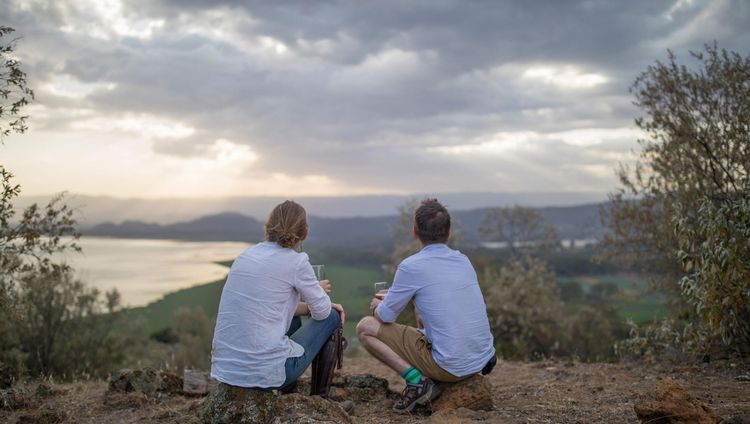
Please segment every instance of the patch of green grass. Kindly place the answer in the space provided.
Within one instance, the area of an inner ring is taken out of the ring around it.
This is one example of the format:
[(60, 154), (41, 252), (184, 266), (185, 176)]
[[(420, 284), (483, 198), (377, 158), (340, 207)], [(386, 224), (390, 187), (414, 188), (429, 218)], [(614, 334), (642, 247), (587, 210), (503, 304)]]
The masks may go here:
[[(355, 326), (359, 319), (369, 313), (369, 303), (373, 294), (373, 283), (383, 279), (382, 271), (376, 268), (338, 265), (326, 265), (326, 277), (331, 281), (333, 288), (331, 296), (333, 302), (342, 304), (347, 312), (347, 321), (345, 325), (345, 334), (349, 339), (353, 340)], [(182, 307), (200, 307), (212, 320), (216, 317), (221, 294), (225, 280), (220, 280), (211, 283), (199, 285), (168, 294), (159, 300), (144, 307), (130, 309), (126, 312), (131, 318), (139, 317), (143, 319), (144, 325), (143, 330), (147, 335), (168, 327), (175, 312)]]
[[(624, 274), (613, 274), (609, 275), (587, 275), (559, 277), (558, 282), (578, 282), (585, 293), (591, 293), (591, 287), (601, 284), (610, 284), (619, 287), (619, 293), (610, 298), (597, 300), (603, 304), (615, 306), (621, 319), (629, 319), (637, 323), (649, 322), (666, 317), (668, 312), (663, 299), (655, 295), (644, 295), (643, 291), (647, 285), (646, 281), (636, 276)], [(589, 302), (593, 299), (585, 299)]]

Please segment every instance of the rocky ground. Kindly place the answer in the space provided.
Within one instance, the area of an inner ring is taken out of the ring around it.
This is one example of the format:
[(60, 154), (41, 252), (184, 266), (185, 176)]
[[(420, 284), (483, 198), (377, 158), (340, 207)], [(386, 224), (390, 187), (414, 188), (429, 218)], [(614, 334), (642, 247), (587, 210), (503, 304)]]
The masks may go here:
[[(493, 388), (492, 395), (495, 407), (494, 411), (475, 411), (461, 409), (430, 415), (426, 408), (409, 415), (397, 415), (390, 410), (395, 394), (403, 388), (403, 381), (370, 357), (345, 359), (344, 375), (372, 374), (389, 380), (389, 390), (367, 391), (349, 389), (344, 386), (334, 389), (338, 398), (352, 397), (356, 406), (349, 416), (352, 423), (453, 423), (476, 422), (507, 423), (620, 423), (639, 422), (633, 408), (640, 395), (666, 379), (671, 379), (723, 418), (750, 413), (750, 369), (747, 365), (727, 362), (708, 364), (587, 364), (553, 361), (529, 363), (500, 362), (490, 377)], [(197, 423), (200, 398), (168, 393), (172, 390), (155, 388), (150, 393), (109, 391), (107, 382), (80, 382), (71, 384), (27, 383), (11, 392), (5, 391), (0, 399), (0, 422), (17, 423)], [(300, 405), (305, 405), (306, 400), (294, 394)], [(166, 386), (173, 383), (165, 380)]]

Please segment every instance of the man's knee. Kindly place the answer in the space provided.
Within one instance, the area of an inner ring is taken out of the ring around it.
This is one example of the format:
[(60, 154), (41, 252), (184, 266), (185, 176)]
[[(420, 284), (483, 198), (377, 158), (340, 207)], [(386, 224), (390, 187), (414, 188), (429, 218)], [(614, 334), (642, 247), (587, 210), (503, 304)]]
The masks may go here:
[(356, 327), (357, 335), (360, 340), (365, 336), (376, 336), (379, 328), (381, 324), (373, 317), (367, 316), (360, 320)]

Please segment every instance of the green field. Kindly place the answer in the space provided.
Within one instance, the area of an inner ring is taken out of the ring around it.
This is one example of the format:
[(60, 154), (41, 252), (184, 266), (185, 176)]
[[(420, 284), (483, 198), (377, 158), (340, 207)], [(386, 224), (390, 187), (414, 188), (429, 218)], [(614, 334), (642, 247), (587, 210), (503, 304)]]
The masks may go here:
[(611, 298), (602, 299), (604, 303), (614, 306), (618, 310), (620, 317), (639, 323), (649, 322), (666, 317), (668, 312), (663, 299), (655, 295), (646, 295), (642, 293), (646, 287), (646, 282), (643, 278), (625, 274), (615, 274), (611, 275), (589, 275), (565, 277), (558, 278), (558, 282), (563, 283), (578, 282), (587, 294), (597, 285), (614, 285), (618, 290)]
[[(347, 317), (345, 325), (345, 333), (349, 339), (353, 340), (355, 326), (359, 319), (369, 313), (369, 305), (373, 292), (373, 283), (383, 279), (382, 271), (376, 268), (339, 265), (326, 265), (326, 276), (332, 282), (333, 290), (331, 297), (334, 302), (343, 304), (347, 312)], [(170, 326), (173, 315), (181, 307), (199, 307), (212, 319), (216, 317), (224, 280), (219, 280), (211, 283), (199, 285), (168, 294), (161, 299), (144, 307), (127, 310), (128, 315), (134, 318), (141, 317), (144, 324), (142, 330), (148, 334), (161, 330)]]

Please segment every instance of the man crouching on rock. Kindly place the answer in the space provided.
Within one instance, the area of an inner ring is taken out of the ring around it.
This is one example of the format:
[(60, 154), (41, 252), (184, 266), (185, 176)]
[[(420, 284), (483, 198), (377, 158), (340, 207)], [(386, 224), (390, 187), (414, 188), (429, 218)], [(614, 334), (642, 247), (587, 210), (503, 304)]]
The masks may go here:
[[(367, 351), (401, 375), (407, 383), (402, 395), (392, 408), (397, 412), (409, 412), (418, 404), (424, 404), (436, 398), (440, 394), (435, 382), (458, 382), (494, 365), (495, 352), (484, 301), (478, 282), (475, 270), (466, 256), (446, 245), (450, 234), (450, 214), (436, 199), (427, 199), (421, 203), (414, 216), (414, 235), (422, 244), (421, 251), (403, 260), (398, 267), (392, 286), (383, 300), (374, 297), (370, 305), (372, 316), (363, 318), (357, 325), (358, 338)], [(412, 298), (423, 327), (419, 329), (395, 323), (398, 316)]]

